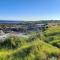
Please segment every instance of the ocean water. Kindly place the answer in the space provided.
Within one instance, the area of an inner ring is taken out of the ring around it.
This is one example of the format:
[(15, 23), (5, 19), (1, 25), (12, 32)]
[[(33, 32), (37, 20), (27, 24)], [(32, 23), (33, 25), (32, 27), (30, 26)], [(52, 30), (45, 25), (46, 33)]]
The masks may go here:
[(21, 21), (16, 21), (4, 20), (0, 20), (0, 24), (15, 24), (23, 22)]

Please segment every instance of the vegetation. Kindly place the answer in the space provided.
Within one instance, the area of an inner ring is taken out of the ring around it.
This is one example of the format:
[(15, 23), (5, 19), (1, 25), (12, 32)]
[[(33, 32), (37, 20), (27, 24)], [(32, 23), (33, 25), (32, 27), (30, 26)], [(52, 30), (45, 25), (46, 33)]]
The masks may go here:
[(43, 32), (42, 31), (40, 32), (35, 33), (37, 34), (31, 34), (33, 35), (28, 38), (22, 37), (12, 36), (8, 38), (2, 43), (0, 43), (0, 60), (59, 60), (60, 58), (60, 26), (56, 25), (57, 26), (49, 26), (48, 29)]

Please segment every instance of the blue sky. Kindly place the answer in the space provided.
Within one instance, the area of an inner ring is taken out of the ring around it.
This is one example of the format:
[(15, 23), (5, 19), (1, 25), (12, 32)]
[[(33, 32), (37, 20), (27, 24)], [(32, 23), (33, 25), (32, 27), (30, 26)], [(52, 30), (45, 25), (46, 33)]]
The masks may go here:
[(27, 21), (31, 20), (35, 21), (33, 20), (41, 20), (44, 19), (42, 20), (50, 19), (48, 20), (55, 19), (60, 19), (60, 0), (0, 0), (0, 20), (29, 20)]

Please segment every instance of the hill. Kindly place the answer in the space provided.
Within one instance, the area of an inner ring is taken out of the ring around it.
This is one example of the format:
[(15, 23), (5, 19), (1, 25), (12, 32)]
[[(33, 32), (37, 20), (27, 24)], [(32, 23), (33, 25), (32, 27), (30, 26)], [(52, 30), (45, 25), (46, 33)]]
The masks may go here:
[(58, 24), (56, 25), (51, 26), (53, 25), (50, 26), (50, 24), (47, 30), (46, 28), (46, 30), (42, 32), (41, 30), (41, 32), (37, 32), (36, 35), (32, 34), (33, 35), (28, 38), (22, 37), (12, 36), (6, 39), (4, 42), (0, 43), (0, 59), (3, 60), (59, 60), (60, 58), (60, 46), (59, 48), (60, 44), (59, 45), (60, 41), (60, 27)]

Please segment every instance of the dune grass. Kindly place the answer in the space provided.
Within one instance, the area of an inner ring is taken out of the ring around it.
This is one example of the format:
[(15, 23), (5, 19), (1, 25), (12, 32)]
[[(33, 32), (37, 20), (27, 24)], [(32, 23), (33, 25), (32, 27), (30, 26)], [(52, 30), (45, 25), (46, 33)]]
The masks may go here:
[[(15, 60), (16, 59), (17, 60), (22, 59), (20, 60), (25, 60), (30, 58), (30, 60), (33, 59), (33, 60), (38, 59), (43, 59), (44, 58), (45, 59), (50, 58), (46, 56), (49, 56), (54, 55), (58, 56), (60, 53), (60, 49), (49, 44), (44, 42), (39, 39), (37, 39), (31, 42), (27, 45), (27, 44), (18, 48), (12, 50), (0, 51), (0, 58), (4, 60), (6, 59), (7, 60), (14, 59)], [(41, 56), (42, 54), (44, 57)], [(41, 58), (37, 57), (40, 56)], [(9, 58), (8, 59), (8, 57), (9, 57)], [(17, 58), (15, 58), (15, 57), (16, 57)]]
[[(6, 40), (6, 41), (0, 44), (0, 60), (53, 60), (54, 57), (54, 60), (56, 59), (56, 60), (60, 59), (60, 48), (58, 48), (58, 47), (53, 45), (53, 43), (59, 43), (60, 41), (60, 30), (59, 26), (54, 26), (56, 27), (49, 27), (44, 33), (40, 33), (40, 36), (39, 34), (34, 36), (28, 37), (30, 38), (25, 38), (21, 37), (13, 36), (7, 39)], [(44, 41), (47, 40), (48, 42), (48, 43)]]

